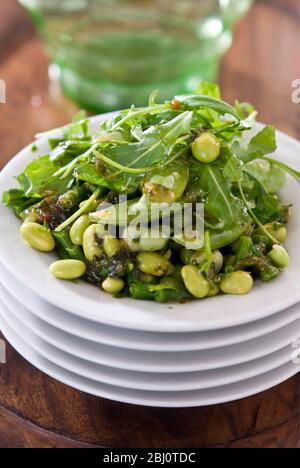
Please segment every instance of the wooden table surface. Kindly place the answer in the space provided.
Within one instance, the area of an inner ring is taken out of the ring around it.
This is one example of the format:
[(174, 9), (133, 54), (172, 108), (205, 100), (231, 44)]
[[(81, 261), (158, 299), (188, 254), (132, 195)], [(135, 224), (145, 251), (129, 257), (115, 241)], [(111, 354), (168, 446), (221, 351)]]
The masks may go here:
[[(273, 389), (256, 396), (232, 403), (203, 408), (174, 410), (138, 407), (117, 403), (83, 394), (56, 381), (36, 370), (7, 345), (7, 365), (0, 365), (0, 447), (87, 447), (91, 446), (110, 447), (183, 447), (214, 447), (291, 448), (299, 446), (300, 437), (299, 420), (300, 416), (299, 375)], [(257, 2), (250, 12), (237, 26), (233, 46), (222, 61), (220, 79), (225, 98), (231, 101), (236, 98), (253, 102), (260, 112), (260, 120), (272, 123), (282, 130), (295, 137), (299, 136), (299, 105), (293, 104), (291, 98), (293, 80), (300, 78), (299, 0), (262, 0)], [(75, 106), (62, 97), (56, 89), (49, 89), (47, 74), (48, 62), (30, 21), (15, 0), (0, 0), (0, 79), (5, 80), (7, 87), (7, 104), (0, 104), (0, 162), (2, 167), (19, 149), (31, 142), (35, 133), (67, 123), (76, 110)]]

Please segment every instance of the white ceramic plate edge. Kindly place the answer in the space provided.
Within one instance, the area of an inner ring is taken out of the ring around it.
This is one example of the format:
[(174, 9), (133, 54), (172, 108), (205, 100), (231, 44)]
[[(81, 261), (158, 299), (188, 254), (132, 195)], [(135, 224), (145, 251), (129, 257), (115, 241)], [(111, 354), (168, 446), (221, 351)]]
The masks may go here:
[[(260, 351), (257, 341), (248, 354), (247, 344), (241, 352), (239, 344), (230, 349), (226, 358), (224, 358), (226, 351), (218, 350), (216, 356), (212, 355), (214, 350), (209, 350), (208, 354), (203, 360), (203, 352), (197, 353), (193, 352), (189, 354), (185, 353), (181, 357), (181, 353), (177, 353), (176, 359), (173, 353), (163, 353), (156, 359), (152, 360), (152, 353), (144, 352), (132, 352), (120, 349), (116, 352), (112, 353), (110, 347), (90, 348), (87, 352), (88, 344), (83, 340), (79, 340), (74, 346), (74, 337), (68, 335), (42, 322), (32, 323), (32, 313), (26, 311), (24, 307), (17, 304), (15, 300), (7, 295), (2, 295), (2, 299), (14, 317), (42, 340), (59, 349), (71, 355), (92, 363), (119, 369), (140, 372), (163, 374), (169, 373), (176, 373), (197, 372), (223, 368), (245, 363), (255, 360), (273, 353), (289, 345), (299, 336), (300, 330), (300, 320), (286, 328), (281, 332), (286, 334), (283, 340), (279, 333), (275, 333), (276, 340), (272, 333), (266, 338), (266, 349), (264, 348), (265, 340), (262, 342)], [(268, 343), (267, 339), (272, 342), (272, 344)], [(61, 335), (58, 341), (57, 335)], [(155, 358), (158, 354), (154, 354)]]
[(57, 366), (50, 361), (41, 357), (38, 353), (34, 352), (31, 347), (22, 340), (5, 322), (5, 321), (0, 313), (0, 327), (5, 337), (16, 350), (21, 355), (30, 363), (41, 371), (53, 378), (71, 387), (89, 394), (110, 400), (117, 401), (129, 404), (154, 407), (177, 408), (207, 406), (238, 400), (260, 393), (276, 386), (295, 375), (300, 371), (300, 366), (290, 363), (275, 370), (256, 378), (247, 380), (242, 383), (230, 385), (216, 389), (211, 389), (207, 392), (203, 391), (193, 392), (185, 392), (170, 394), (167, 393), (163, 395), (159, 392), (145, 392), (129, 390), (98, 383), (88, 379), (82, 378)]
[(46, 359), (50, 359), (56, 365), (82, 377), (88, 378), (97, 382), (129, 389), (147, 391), (174, 392), (198, 390), (208, 389), (231, 384), (256, 377), (288, 363), (291, 359), (292, 350), (290, 346), (264, 358), (240, 365), (211, 371), (180, 374), (171, 374), (161, 375), (140, 372), (124, 371), (95, 364), (88, 362), (64, 352), (42, 340), (36, 344), (36, 336), (23, 324), (16, 319), (13, 319), (13, 323), (6, 317), (10, 314), (10, 310), (5, 310), (5, 304), (0, 302), (0, 310), (5, 321), (19, 334), (21, 326), (24, 334), (24, 327), (32, 349)]
[[(184, 333), (179, 338), (178, 334), (156, 334), (152, 332), (143, 332), (121, 329), (112, 328), (112, 332), (117, 332), (122, 337), (116, 337), (114, 340), (111, 335), (107, 338), (102, 330), (101, 338), (95, 336), (91, 336), (77, 325), (70, 328), (61, 321), (61, 317), (65, 312), (59, 309), (55, 310), (55, 306), (34, 295), (29, 289), (24, 296), (23, 302), (19, 294), (20, 289), (25, 288), (15, 278), (11, 277), (16, 283), (14, 287), (10, 284), (10, 280), (6, 275), (11, 275), (8, 271), (4, 271), (4, 267), (0, 263), (0, 285), (22, 305), (26, 300), (26, 307), (29, 311), (48, 324), (77, 337), (83, 339), (100, 344), (105, 344), (111, 346), (120, 347), (131, 350), (137, 350), (157, 352), (177, 352), (205, 350), (213, 349), (242, 343), (275, 331), (282, 327), (291, 323), (298, 318), (300, 318), (300, 304), (296, 305), (288, 310), (280, 312), (269, 318), (260, 320), (252, 323), (231, 329), (219, 330), (212, 332), (198, 332), (199, 337), (191, 339), (190, 334)], [(71, 314), (66, 313), (66, 317), (70, 322), (73, 317)], [(226, 336), (217, 339), (215, 335), (219, 335), (223, 332)], [(201, 333), (211, 335), (205, 338), (200, 335)], [(162, 343), (157, 342), (157, 335), (162, 339)], [(42, 311), (44, 304), (47, 309), (47, 313)], [(95, 327), (100, 327), (101, 324), (95, 324), (93, 331), (95, 333)], [(85, 320), (74, 316), (74, 320)], [(139, 334), (142, 334), (143, 339), (138, 340)], [(35, 304), (35, 299), (41, 302), (41, 304)], [(58, 319), (52, 319), (53, 312)], [(186, 339), (186, 343), (178, 341), (183, 339), (182, 338)], [(143, 340), (147, 334), (147, 343)], [(153, 344), (151, 344), (149, 334), (153, 340)], [(174, 340), (174, 343), (169, 342), (170, 338)], [(127, 334), (131, 335), (126, 338), (123, 336)], [(110, 327), (108, 325), (101, 325), (106, 327)], [(233, 332), (232, 336), (229, 331)]]

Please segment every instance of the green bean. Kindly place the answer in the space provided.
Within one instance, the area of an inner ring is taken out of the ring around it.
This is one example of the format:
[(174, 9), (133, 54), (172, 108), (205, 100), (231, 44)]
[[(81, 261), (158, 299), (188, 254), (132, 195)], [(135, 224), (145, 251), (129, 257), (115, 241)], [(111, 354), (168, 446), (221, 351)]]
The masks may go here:
[(121, 249), (121, 242), (117, 238), (106, 236), (103, 241), (103, 248), (105, 253), (108, 257), (112, 257), (118, 253)]
[[(83, 213), (86, 214), (88, 214), (96, 211), (100, 203), (100, 201), (96, 199), (97, 200), (93, 200), (91, 204), (87, 206)], [(79, 206), (80, 209), (84, 207), (86, 203), (86, 201), (84, 201), (80, 203)]]
[(219, 157), (220, 153), (220, 142), (214, 134), (206, 132), (201, 134), (194, 142), (192, 146), (192, 152), (194, 157), (199, 161), (203, 163), (211, 163), (215, 161)]
[(177, 279), (173, 277), (168, 277), (161, 280), (159, 285), (150, 288), (155, 291), (155, 300), (161, 303), (172, 302), (176, 302), (184, 300), (190, 298), (190, 296), (183, 283), (181, 279)]
[(26, 242), (30, 246), (35, 249), (42, 252), (49, 252), (54, 250), (55, 246), (55, 241), (51, 233), (48, 229), (41, 225), (36, 223), (30, 222), (25, 222), (21, 227), (20, 232), (22, 237)]
[(155, 296), (155, 291), (154, 293), (151, 289), (151, 284), (136, 281), (130, 284), (129, 289), (130, 296), (135, 299), (144, 300), (153, 300)]
[(209, 295), (210, 286), (204, 275), (200, 273), (197, 267), (192, 265), (188, 265), (183, 267), (181, 272), (183, 281), (187, 290), (195, 297), (200, 299), (204, 298)]
[(244, 295), (250, 292), (253, 286), (253, 280), (252, 276), (248, 273), (244, 271), (236, 271), (225, 276), (221, 282), (220, 287), (222, 291), (226, 294), (239, 295)]
[(120, 278), (109, 277), (102, 283), (102, 287), (104, 291), (112, 295), (118, 294), (119, 293), (124, 289), (125, 285), (124, 281)]
[(55, 277), (59, 279), (66, 280), (73, 280), (78, 279), (83, 276), (86, 272), (86, 267), (85, 263), (77, 260), (62, 260), (53, 262), (49, 269), (50, 273)]
[(168, 271), (170, 265), (169, 261), (162, 256), (156, 253), (149, 252), (145, 252), (139, 254), (136, 259), (137, 265), (140, 270), (144, 273), (158, 277), (165, 276)]
[(290, 258), (288, 253), (286, 249), (283, 247), (279, 245), (274, 245), (272, 250), (270, 251), (268, 255), (272, 261), (273, 264), (277, 267), (281, 269), (284, 269), (288, 267), (290, 262)]
[(88, 261), (92, 261), (96, 257), (101, 258), (103, 254), (103, 252), (102, 248), (98, 244), (96, 235), (97, 235), (99, 228), (100, 227), (96, 224), (92, 224), (94, 225), (89, 226), (85, 232), (83, 238), (83, 248), (85, 256)]
[(74, 245), (82, 246), (83, 244), (83, 240), (84, 234), (87, 229), (91, 224), (91, 222), (88, 216), (89, 215), (83, 215), (75, 221), (75, 222), (72, 226), (70, 232), (70, 237)]
[(208, 297), (214, 297), (218, 295), (219, 295), (220, 291), (220, 287), (217, 285), (219, 284), (211, 283), (210, 282), (209, 287)]
[(194, 255), (194, 251), (186, 249), (187, 248), (181, 248), (180, 251), (180, 257), (182, 262), (186, 265), (190, 264), (192, 256)]
[(238, 247), (236, 253), (236, 257), (235, 262), (237, 263), (241, 260), (243, 260), (249, 256), (251, 252), (253, 247), (253, 243), (250, 237), (246, 236), (241, 236), (240, 240), (238, 243)]
[(170, 249), (168, 249), (164, 254), (163, 256), (169, 261), (171, 260), (172, 254), (172, 250)]
[(238, 222), (234, 228), (230, 230), (218, 232), (210, 232), (210, 238), (211, 246), (212, 250), (217, 250), (229, 245), (239, 239), (241, 235), (245, 233), (253, 223), (249, 217), (245, 217), (243, 222)]

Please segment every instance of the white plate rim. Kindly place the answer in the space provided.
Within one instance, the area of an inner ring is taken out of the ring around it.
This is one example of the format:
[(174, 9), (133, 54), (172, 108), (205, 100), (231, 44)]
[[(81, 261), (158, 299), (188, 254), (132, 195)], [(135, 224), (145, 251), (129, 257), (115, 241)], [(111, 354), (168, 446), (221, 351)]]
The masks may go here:
[[(55, 306), (34, 295), (30, 290), (26, 290), (8, 271), (4, 271), (3, 267), (0, 263), (0, 285), (22, 305), (26, 299), (26, 308), (33, 314), (45, 322), (65, 332), (86, 340), (111, 346), (120, 347), (125, 349), (158, 352), (177, 352), (206, 350), (215, 348), (226, 347), (235, 344), (246, 342), (277, 330), (282, 327), (291, 323), (298, 318), (300, 318), (300, 303), (287, 310), (275, 314), (271, 317), (237, 327), (214, 331), (204, 332), (173, 334), (134, 331), (112, 327), (108, 339), (103, 332), (103, 327), (110, 327), (102, 324), (95, 324), (91, 327), (92, 331), (95, 335), (91, 335), (90, 330), (83, 332), (83, 326), (91, 322), (69, 314), (60, 309), (56, 310)], [(82, 322), (75, 325), (68, 326), (73, 319)], [(23, 301), (19, 294), (21, 288), (24, 288), (24, 297)], [(67, 326), (61, 319), (64, 313), (68, 323)], [(101, 327), (100, 335), (96, 336), (96, 327)], [(119, 333), (120, 336), (111, 338), (114, 332)], [(15, 281), (15, 287), (11, 284), (10, 280)], [(227, 336), (226, 339), (222, 336), (225, 332)], [(231, 331), (235, 334), (234, 336), (229, 334)], [(128, 335), (124, 340), (124, 334)], [(191, 335), (193, 335), (193, 340), (191, 340)], [(161, 344), (157, 339), (161, 339)], [(36, 299), (39, 303), (35, 303)], [(201, 335), (205, 334), (205, 338)]]
[[(106, 399), (139, 406), (144, 406), (162, 408), (184, 408), (208, 406), (239, 400), (255, 395), (274, 387), (294, 376), (300, 371), (300, 367), (290, 363), (261, 376), (239, 383), (215, 389), (209, 389), (207, 396), (203, 396), (205, 390), (201, 390), (197, 392), (177, 392), (172, 394), (164, 393), (164, 399), (161, 392), (146, 392), (135, 390), (130, 390), (97, 383), (89, 379), (84, 378), (67, 371), (52, 363), (50, 360), (43, 358), (31, 348), (29, 344), (24, 342), (5, 322), (4, 319), (0, 313), (0, 327), (4, 336), (22, 357), (35, 367), (49, 376), (71, 387), (89, 394)], [(225, 392), (222, 397), (222, 391)]]
[(98, 382), (129, 389), (147, 391), (171, 392), (201, 390), (232, 384), (258, 376), (275, 369), (287, 363), (291, 360), (292, 350), (290, 346), (281, 349), (277, 352), (248, 363), (221, 369), (180, 374), (155, 374), (121, 370), (91, 363), (63, 351), (41, 339), (36, 342), (36, 336), (33, 331), (29, 328), (16, 317), (11, 315), (9, 306), (1, 296), (0, 305), (0, 312), (7, 323), (19, 334), (22, 329), (22, 337), (31, 346), (33, 350), (46, 359), (50, 359), (54, 364), (75, 374)]
[[(156, 353), (118, 349), (103, 345), (90, 346), (85, 340), (81, 340), (44, 323), (36, 318), (38, 325), (32, 323), (33, 315), (12, 298), (1, 295), (2, 301), (6, 304), (12, 315), (20, 321), (42, 340), (67, 353), (86, 361), (114, 368), (139, 372), (163, 374), (170, 373), (181, 373), (213, 370), (249, 362), (274, 353), (284, 347), (291, 345), (293, 341), (299, 337), (300, 329), (300, 319), (280, 330), (255, 341), (222, 349), (186, 353)], [(284, 340), (280, 333), (285, 333)], [(251, 351), (247, 349), (251, 346)]]

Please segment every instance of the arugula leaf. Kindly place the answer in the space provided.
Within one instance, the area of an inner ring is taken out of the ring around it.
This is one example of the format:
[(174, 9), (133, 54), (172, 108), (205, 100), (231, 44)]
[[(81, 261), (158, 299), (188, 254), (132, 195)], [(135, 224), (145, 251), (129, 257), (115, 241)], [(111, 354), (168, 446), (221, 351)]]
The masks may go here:
[(189, 187), (189, 193), (196, 195), (202, 192), (205, 205), (205, 215), (208, 215), (218, 222), (218, 226), (215, 226), (216, 229), (225, 229), (231, 227), (239, 217), (241, 213), (242, 205), (241, 200), (233, 195), (230, 184), (223, 174), (223, 164), (203, 164), (196, 161), (192, 161), (190, 170), (191, 176)]
[(248, 118), (251, 115), (255, 114), (256, 117), (256, 112), (254, 107), (252, 104), (245, 102), (239, 102), (237, 99), (235, 102), (235, 108), (241, 120)]
[(241, 160), (245, 163), (247, 163), (271, 153), (275, 152), (277, 148), (275, 130), (273, 126), (267, 126), (254, 136), (247, 147), (241, 147), (239, 142), (234, 142), (232, 145), (232, 149), (235, 155)]
[(90, 140), (68, 140), (59, 142), (56, 146), (51, 152), (49, 156), (51, 161), (60, 162), (58, 163), (64, 164), (69, 163), (70, 159), (75, 157), (85, 152), (90, 148), (91, 144)]
[(269, 162), (265, 160), (259, 159), (246, 164), (245, 169), (249, 175), (250, 174), (256, 178), (264, 188), (266, 192), (273, 194), (277, 193), (281, 190), (284, 185), (286, 181), (286, 176), (284, 171), (280, 167), (276, 166)]
[(13, 207), (17, 206), (22, 205), (25, 203), (32, 204), (37, 202), (40, 198), (39, 196), (28, 198), (25, 194), (23, 190), (19, 189), (10, 189), (9, 191), (3, 192), (2, 197), (2, 203), (7, 207)]
[(73, 259), (82, 261), (86, 262), (85, 256), (84, 256), (82, 248), (73, 244), (70, 237), (69, 233), (66, 231), (57, 232), (54, 230), (53, 235), (56, 240), (57, 247), (60, 255), (63, 259)]
[(55, 161), (51, 161), (51, 155), (45, 155), (31, 162), (17, 178), (21, 188), (24, 192), (26, 196), (33, 196), (37, 195), (44, 196), (50, 193), (59, 195), (65, 193), (72, 185), (74, 181), (73, 175), (71, 174), (63, 180), (55, 175), (60, 166)]
[(105, 176), (100, 173), (97, 168), (94, 160), (91, 161), (84, 162), (86, 161), (84, 161), (77, 165), (74, 171), (74, 176), (78, 179), (91, 184), (99, 186), (110, 188), (108, 183), (106, 181)]
[(59, 141), (51, 152), (31, 162), (17, 178), (22, 190), (26, 196), (34, 196), (37, 194), (41, 196), (50, 193), (54, 195), (59, 195), (66, 192), (72, 185), (74, 181), (74, 178), (71, 171), (66, 178), (60, 178), (58, 175), (58, 171), (74, 160), (80, 155), (88, 150), (91, 146), (91, 142), (87, 140), (67, 140), (65, 141)]
[[(103, 184), (107, 187), (120, 193), (133, 193), (138, 189), (139, 183), (146, 173), (150, 171), (155, 164), (160, 164), (167, 163), (176, 145), (178, 138), (182, 136), (190, 133), (193, 114), (190, 112), (184, 112), (165, 124), (151, 127), (144, 132), (142, 140), (134, 143), (109, 145), (104, 146), (96, 155), (98, 161), (97, 168), (100, 176), (103, 175)], [(83, 178), (84, 176), (84, 171), (78, 168), (76, 174)]]
[(20, 217), (21, 213), (28, 208), (33, 205), (37, 203), (41, 198), (40, 196), (28, 197), (25, 194), (23, 190), (19, 189), (12, 189), (8, 191), (2, 193), (2, 201), (3, 205), (7, 207), (12, 208), (17, 216)]
[(266, 158), (262, 158), (274, 165), (277, 166), (287, 173), (290, 174), (300, 185), (300, 172), (295, 170), (292, 168), (277, 160), (268, 157)]
[(250, 179), (254, 181), (253, 189), (249, 196), (249, 197), (254, 199), (256, 203), (256, 207), (252, 211), (262, 224), (265, 224), (280, 211), (280, 205), (277, 198), (271, 193), (269, 193), (259, 179), (254, 176), (248, 169), (244, 168), (244, 170)]
[(222, 115), (229, 114), (235, 117), (238, 121), (240, 120), (239, 116), (234, 107), (223, 101), (210, 96), (202, 95), (180, 95), (175, 97), (176, 101), (179, 101), (184, 109), (193, 110), (198, 110), (207, 108), (212, 110)]
[(85, 139), (89, 137), (89, 120), (87, 119), (87, 115), (85, 111), (82, 110), (77, 113), (73, 119), (73, 123), (65, 128), (64, 131), (64, 137), (66, 140), (70, 140), (77, 137), (81, 137)]
[(54, 144), (57, 139), (56, 135), (59, 131), (63, 133), (63, 138), (64, 140), (81, 138), (79, 139), (86, 139), (90, 137), (89, 126), (89, 121), (87, 118), (85, 111), (80, 111), (74, 118), (72, 123), (63, 127), (59, 128), (55, 128), (48, 131), (42, 132), (36, 134), (36, 138), (46, 138)]
[(235, 155), (231, 154), (231, 155), (227, 161), (224, 166), (223, 173), (224, 177), (225, 177), (233, 182), (238, 182), (242, 180), (243, 178), (243, 164)]

